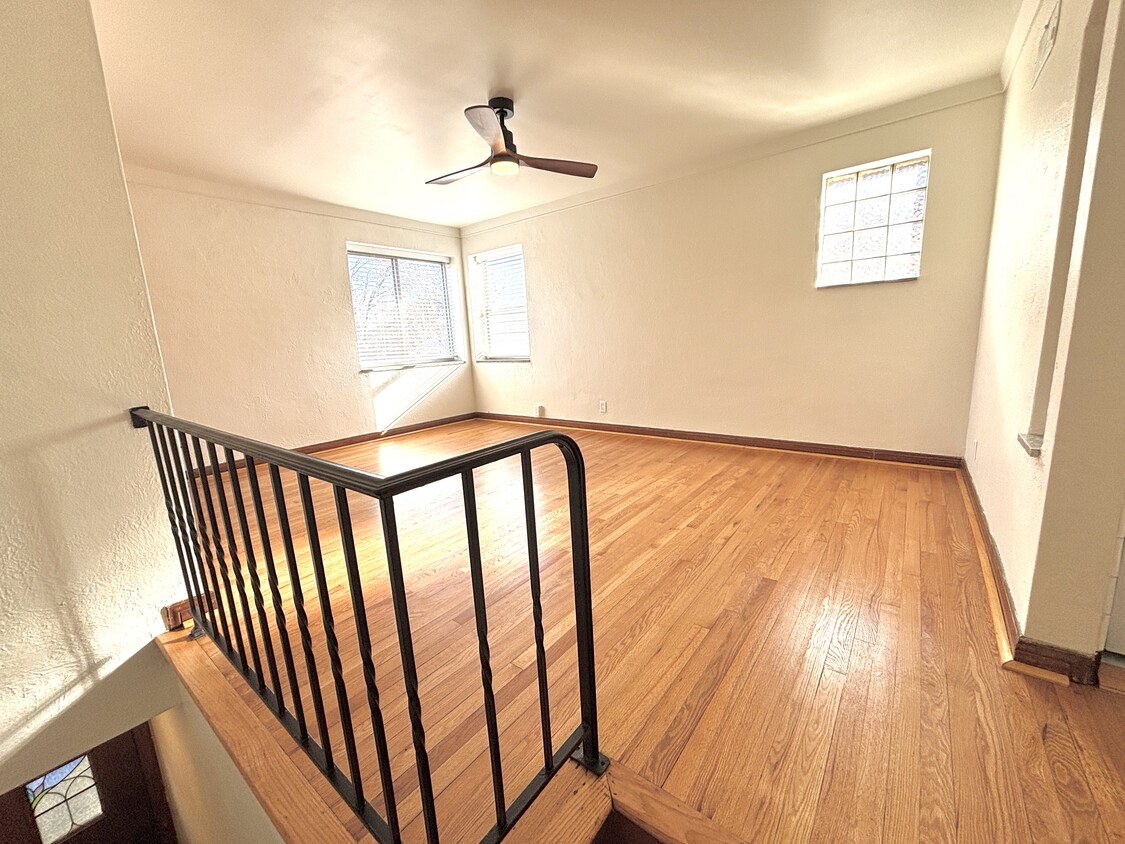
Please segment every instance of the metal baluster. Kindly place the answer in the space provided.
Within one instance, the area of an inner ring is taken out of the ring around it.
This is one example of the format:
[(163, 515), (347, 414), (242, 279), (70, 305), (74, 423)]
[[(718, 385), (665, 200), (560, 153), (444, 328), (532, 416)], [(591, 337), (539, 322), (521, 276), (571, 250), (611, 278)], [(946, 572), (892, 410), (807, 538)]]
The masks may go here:
[(308, 477), (298, 473), (298, 485), (308, 536), (309, 550), (316, 582), (331, 670), (333, 677), (345, 750), (356, 798), (355, 805), (362, 808), (364, 801), (361, 778), (353, 728), (337, 638), (335, 631), (331, 601), (325, 574), (322, 553), (311, 491)]
[[(247, 473), (264, 555), (267, 574), (267, 579), (274, 607), (275, 623), (290, 687), (293, 710), (299, 729), (303, 736), (308, 734), (304, 718), (303, 703), (299, 690), (287, 625), (269, 533), (257, 471), (257, 467), (253, 457), (246, 454)], [(284, 708), (284, 702), (279, 683), (276, 692), (279, 707)]]
[(581, 716), (587, 732), (582, 744), (582, 764), (599, 774), (608, 763), (599, 753), (593, 632), (589, 540), (584, 461), (576, 445), (569, 441), (559, 445), (566, 461), (568, 482), (578, 665)]
[(471, 577), (484, 699), (484, 706), (492, 772), (494, 798), (498, 830), (502, 833), (507, 827), (507, 819), (496, 709), (493, 687), (493, 674), (490, 662), (486, 601), (480, 545), (478, 518), (472, 469), (462, 471), (462, 480)]
[(423, 816), (428, 844), (438, 844), (439, 840), (433, 789), (419, 694), (419, 688), (402, 565), (401, 555), (393, 497), (380, 498), (380, 510), (399, 645), (409, 710)]
[(171, 529), (192, 614), (196, 618), (200, 618), (202, 614), (198, 608), (191, 579), (189, 578), (188, 565), (189, 552), (187, 538), (181, 535), (181, 530), (178, 524), (170, 491), (170, 483), (165, 471), (165, 463), (158, 445), (158, 437), (155, 424), (149, 422), (147, 426), (164, 498), (169, 524)]
[(216, 568), (211, 538), (208, 533), (201, 500), (200, 487), (198, 480), (202, 473), (194, 464), (185, 433), (179, 432), (180, 449), (186, 459), (185, 478), (190, 481), (190, 489), (194, 510), (198, 517), (196, 523), (199, 530), (205, 570), (210, 573), (210, 582), (213, 589), (214, 608), (218, 613), (223, 647), (229, 652), (233, 646), (222, 596), (219, 578)]
[(531, 592), (539, 694), (545, 771), (553, 771), (553, 752), (547, 668), (544, 639), (543, 613), (541, 599), (541, 583), (531, 453), (525, 450), (521, 455), (521, 463), (528, 551), (530, 588)]
[[(293, 543), (279, 467), (270, 463), (269, 470), (290, 580), (290, 584), (310, 690), (321, 745), (325, 759), (325, 768), (330, 772), (333, 768), (331, 742), (326, 720), (321, 689), (304, 602), (303, 591)], [(307, 730), (303, 729), (300, 739), (303, 743), (308, 737)], [(303, 720), (298, 726), (304, 728)]]
[[(172, 456), (189, 537), (191, 541), (197, 566), (199, 581), (203, 589), (200, 603), (205, 609), (207, 627), (213, 639), (218, 628), (216, 620), (217, 616), (212, 594), (212, 588), (207, 579), (207, 570), (204, 558), (203, 545), (193, 509), (193, 503), (188, 491), (188, 476), (185, 469), (180, 447), (176, 437), (177, 432), (170, 428), (165, 428)], [(180, 434), (181, 441), (184, 436)]]
[(189, 601), (193, 607), (193, 617), (197, 626), (202, 630), (208, 627), (204, 606), (205, 585), (201, 587), (200, 574), (197, 570), (199, 557), (198, 547), (193, 528), (189, 529), (188, 520), (185, 516), (185, 509), (190, 515), (190, 504), (185, 495), (181, 500), (181, 492), (176, 480), (182, 481), (182, 477), (173, 456), (175, 452), (175, 445), (171, 430), (164, 426), (154, 426), (160, 431), (157, 435), (163, 455), (172, 501), (183, 542), (187, 565), (187, 571), (191, 581), (191, 588), (195, 591), (194, 601)]
[(219, 531), (218, 522), (207, 476), (208, 474), (199, 438), (193, 435), (192, 439), (198, 470), (198, 476), (211, 527), (211, 538), (225, 592), (231, 627), (235, 636), (234, 640), (228, 638), (228, 645), (238, 657), (238, 666), (244, 674), (248, 667), (243, 639), (227, 567), (226, 558)]
[(381, 783), (388, 821), (395, 843), (400, 840), (399, 824), (388, 748), (372, 651), (372, 647), (363, 594), (362, 580), (360, 575), (346, 488), (334, 485), (334, 494), (341, 539), (352, 601), (353, 611), (378, 759)]
[[(225, 485), (222, 479), (222, 468), (219, 462), (216, 447), (209, 441), (207, 446), (211, 464), (211, 472), (213, 477), (228, 546), (228, 552), (234, 574), (249, 646), (248, 651), (253, 663), (253, 681), (261, 688), (264, 680), (256, 635), (246, 592), (246, 586), (228, 504)], [(236, 470), (232, 459), (226, 470), (233, 475)], [(231, 450), (227, 449), (228, 456)]]
[(284, 709), (281, 688), (271, 634), (269, 628), (259, 574), (243, 497), (239, 474), (232, 449), (225, 448), (225, 456), (230, 475), (231, 492), (240, 526), (243, 547), (246, 555), (246, 566), (250, 579), (267, 667), (272, 685), (272, 689), (277, 699), (279, 711)]

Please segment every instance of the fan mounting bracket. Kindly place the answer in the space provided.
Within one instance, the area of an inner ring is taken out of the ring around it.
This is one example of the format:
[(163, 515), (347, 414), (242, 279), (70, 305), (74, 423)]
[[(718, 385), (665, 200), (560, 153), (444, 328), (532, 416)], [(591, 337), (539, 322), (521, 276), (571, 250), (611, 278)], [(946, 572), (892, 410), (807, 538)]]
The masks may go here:
[(514, 116), (514, 103), (511, 98), (497, 96), (499, 97), (493, 97), (488, 100), (488, 106), (493, 109), (501, 120), (507, 120)]

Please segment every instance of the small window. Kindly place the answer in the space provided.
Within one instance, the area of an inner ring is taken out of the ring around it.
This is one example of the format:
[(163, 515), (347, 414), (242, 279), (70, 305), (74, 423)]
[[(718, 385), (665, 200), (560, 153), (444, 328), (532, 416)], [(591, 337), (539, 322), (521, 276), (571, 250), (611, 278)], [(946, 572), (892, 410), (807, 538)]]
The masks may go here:
[(919, 275), (930, 162), (930, 149), (825, 174), (822, 185), (817, 287), (917, 279)]
[(469, 271), (476, 314), (475, 325), (477, 360), (530, 360), (530, 350), (526, 288), (522, 247), (517, 245), (470, 256)]
[(380, 252), (380, 248), (348, 243), (348, 263), (360, 370), (377, 370), (458, 361), (453, 303), (448, 276), (448, 260), (437, 256), (418, 258)]
[(97, 787), (88, 757), (83, 755), (37, 778), (26, 785), (25, 789), (42, 842), (48, 844), (62, 840), (76, 830), (91, 823), (103, 815), (103, 810)]

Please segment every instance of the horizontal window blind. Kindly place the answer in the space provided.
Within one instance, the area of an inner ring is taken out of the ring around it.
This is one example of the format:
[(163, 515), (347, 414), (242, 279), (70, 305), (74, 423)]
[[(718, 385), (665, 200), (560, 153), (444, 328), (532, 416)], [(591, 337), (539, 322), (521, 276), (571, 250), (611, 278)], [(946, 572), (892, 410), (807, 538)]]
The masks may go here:
[(505, 250), (474, 256), (480, 306), (478, 332), (479, 356), (485, 358), (512, 358), (525, 359), (530, 357), (526, 288), (522, 250)]
[(445, 264), (437, 261), (411, 259), (349, 251), (348, 260), (358, 354), (361, 369), (375, 369), (456, 360), (456, 350), (450, 293)]

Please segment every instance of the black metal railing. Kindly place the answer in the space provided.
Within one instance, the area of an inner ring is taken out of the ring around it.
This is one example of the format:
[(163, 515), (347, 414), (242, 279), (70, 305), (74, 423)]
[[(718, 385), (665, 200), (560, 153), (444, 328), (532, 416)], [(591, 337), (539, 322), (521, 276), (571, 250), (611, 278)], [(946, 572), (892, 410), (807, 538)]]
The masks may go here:
[[(599, 752), (585, 471), (579, 446), (569, 437), (553, 431), (538, 432), (387, 477), (257, 441), (140, 407), (130, 409), (133, 426), (148, 430), (195, 628), (209, 635), (380, 842), (401, 842), (401, 824), (366, 605), (348, 492), (377, 500), (426, 841), (437, 844), (439, 833), (394, 497), (447, 478), (460, 477), (496, 823), (482, 841), (499, 842), (569, 756), (599, 774), (609, 761)], [(506, 799), (491, 657), (474, 470), (517, 455), (520, 459), (544, 766), (511, 803)], [(580, 725), (556, 748), (552, 734), (531, 452), (552, 445), (562, 453), (567, 473), (577, 655)], [(310, 479), (330, 485), (372, 730), (385, 817), (369, 801), (361, 765)], [(295, 475), (339, 722), (345, 768), (340, 767), (329, 725), (282, 478), (283, 469)], [(289, 600), (282, 594), (259, 470), (265, 467), (288, 577)], [(290, 628), (295, 625), (316, 731), (310, 730)], [(258, 536), (255, 541), (242, 484), (245, 478)], [(262, 565), (273, 613), (272, 627), (261, 575)]]

